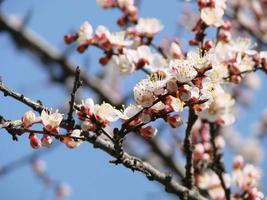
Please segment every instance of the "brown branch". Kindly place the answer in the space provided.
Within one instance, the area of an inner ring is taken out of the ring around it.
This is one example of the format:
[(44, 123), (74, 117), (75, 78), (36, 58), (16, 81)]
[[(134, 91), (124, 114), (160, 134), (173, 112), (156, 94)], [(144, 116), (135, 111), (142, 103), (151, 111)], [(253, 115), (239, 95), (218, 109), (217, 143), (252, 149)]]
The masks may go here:
[[(196, 200), (204, 200), (207, 198), (202, 197), (198, 192), (194, 190), (190, 190), (185, 187), (181, 185), (171, 178), (169, 174), (166, 174), (161, 172), (148, 163), (138, 158), (123, 152), (122, 158), (121, 159), (121, 163), (126, 167), (134, 171), (138, 171), (146, 175), (149, 180), (153, 180), (160, 183), (164, 186), (167, 192), (175, 194), (179, 196), (179, 197), (183, 197), (184, 195), (188, 195), (189, 199)], [(84, 135), (87, 141), (93, 144), (95, 148), (99, 148), (115, 158), (117, 158), (116, 150), (115, 150), (114, 146), (111, 142), (107, 141), (104, 140), (100, 137), (95, 138), (94, 136), (90, 136), (89, 134), (84, 133)]]
[(157, 138), (155, 138), (151, 140), (145, 140), (152, 149), (155, 154), (159, 155), (159, 156), (168, 168), (169, 168), (181, 178), (182, 178), (185, 176), (185, 172), (183, 167), (176, 161), (175, 161), (173, 157), (168, 150), (166, 144), (162, 143), (164, 142)]
[(78, 66), (76, 69), (75, 81), (74, 82), (73, 89), (71, 94), (71, 98), (69, 102), (69, 110), (67, 120), (70, 126), (69, 128), (68, 126), (68, 131), (73, 128), (73, 127), (75, 123), (74, 119), (73, 118), (74, 107), (75, 101), (75, 96), (78, 89), (81, 85), (80, 78), (80, 70)]

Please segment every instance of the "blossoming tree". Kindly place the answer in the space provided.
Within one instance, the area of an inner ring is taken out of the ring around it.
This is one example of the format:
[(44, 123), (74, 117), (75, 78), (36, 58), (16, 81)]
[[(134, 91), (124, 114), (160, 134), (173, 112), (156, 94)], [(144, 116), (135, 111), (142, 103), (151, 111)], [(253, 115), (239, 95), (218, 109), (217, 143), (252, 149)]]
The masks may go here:
[[(5, 95), (13, 98), (30, 107), (29, 111), (21, 115), (21, 119), (12, 120), (1, 117), (0, 128), (11, 135), (13, 140), (17, 140), (21, 135), (28, 134), (30, 146), (34, 149), (52, 147), (55, 139), (70, 149), (77, 148), (83, 143), (90, 143), (113, 157), (112, 163), (142, 173), (148, 180), (160, 183), (168, 193), (174, 194), (177, 198), (201, 200), (210, 199), (219, 200), (242, 199), (260, 200), (265, 198), (260, 183), (261, 174), (258, 167), (248, 162), (260, 156), (260, 152), (252, 153), (248, 150), (240, 150), (236, 141), (242, 141), (242, 138), (236, 138), (231, 127), (237, 119), (236, 106), (248, 103), (241, 95), (244, 86), (252, 90), (258, 87), (259, 83), (258, 73), (267, 74), (267, 53), (255, 44), (265, 45), (267, 41), (266, 36), (267, 3), (263, 0), (244, 1), (206, 0), (190, 1), (193, 10), (196, 5), (198, 11), (194, 14), (184, 12), (182, 25), (187, 27), (192, 33), (193, 38), (183, 38), (187, 40), (182, 46), (181, 40), (169, 39), (159, 46), (154, 38), (165, 28), (159, 19), (139, 16), (137, 2), (133, 0), (96, 0), (103, 9), (118, 9), (122, 15), (116, 22), (122, 31), (114, 32), (102, 25), (94, 27), (86, 20), (77, 31), (64, 36), (65, 43), (76, 47), (81, 56), (92, 48), (98, 48), (103, 56), (97, 58), (107, 73), (104, 78), (115, 81), (119, 76), (134, 76), (139, 72), (143, 73), (141, 80), (135, 80), (136, 84), (132, 90), (133, 102), (119, 98), (114, 85), (108, 85), (96, 78), (89, 78), (83, 69), (74, 66), (66, 58), (51, 51), (29, 32), (24, 32), (19, 24), (2, 15), (0, 21), (0, 29), (12, 35), (15, 42), (39, 56), (59, 64), (66, 75), (74, 77), (67, 110), (63, 113), (56, 108), (50, 109), (42, 101), (35, 101), (11, 89), (1, 80), (0, 91)], [(127, 151), (128, 144), (136, 140), (133, 136), (142, 138), (162, 161), (159, 167), (131, 150)], [(183, 130), (183, 134), (170, 133), (174, 144), (172, 155), (164, 151), (162, 133), (168, 129)], [(226, 170), (223, 154), (226, 144), (235, 150), (236, 154), (233, 158), (231, 171)], [(98, 103), (91, 97), (81, 99), (77, 93), (84, 87), (91, 87), (103, 101)], [(266, 131), (266, 117), (263, 116), (257, 128), (260, 135)], [(43, 171), (43, 163), (35, 162), (34, 168), (40, 175)], [(182, 164), (176, 162), (173, 156), (181, 156)], [(65, 196), (64, 190), (56, 190), (59, 196)], [(170, 174), (163, 169), (170, 169)]]

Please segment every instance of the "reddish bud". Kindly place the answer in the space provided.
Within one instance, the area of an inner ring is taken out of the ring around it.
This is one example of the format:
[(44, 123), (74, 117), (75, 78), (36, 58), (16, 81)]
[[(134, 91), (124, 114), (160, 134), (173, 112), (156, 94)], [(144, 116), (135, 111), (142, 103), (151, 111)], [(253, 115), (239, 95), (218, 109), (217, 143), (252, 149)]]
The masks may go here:
[(172, 128), (176, 128), (182, 125), (183, 122), (180, 116), (179, 115), (175, 115), (173, 116), (167, 116), (166, 120)]
[(88, 47), (88, 45), (81, 45), (77, 47), (77, 51), (80, 53), (84, 53), (84, 52)]
[(156, 135), (157, 131), (157, 129), (151, 126), (146, 126), (148, 127), (140, 128), (139, 133), (140, 131), (140, 135), (146, 139), (151, 139)]
[(189, 45), (191, 46), (195, 46), (199, 45), (199, 41), (194, 39), (193, 39), (189, 41)]
[(225, 30), (230, 30), (231, 26), (232, 26), (231, 21), (227, 20), (226, 22), (225, 20), (222, 28)]
[(30, 144), (33, 149), (36, 149), (42, 146), (42, 142), (41, 141), (35, 134), (31, 134), (29, 137), (30, 141)]
[(101, 57), (99, 60), (99, 63), (104, 66), (105, 65), (109, 62), (110, 59), (106, 56), (105, 57)]
[(206, 41), (204, 45), (204, 49), (207, 51), (211, 49), (213, 46), (213, 42), (211, 40), (207, 40), (209, 41)]
[(74, 42), (76, 39), (73, 35), (69, 34), (64, 36), (64, 40), (66, 44), (70, 44)]

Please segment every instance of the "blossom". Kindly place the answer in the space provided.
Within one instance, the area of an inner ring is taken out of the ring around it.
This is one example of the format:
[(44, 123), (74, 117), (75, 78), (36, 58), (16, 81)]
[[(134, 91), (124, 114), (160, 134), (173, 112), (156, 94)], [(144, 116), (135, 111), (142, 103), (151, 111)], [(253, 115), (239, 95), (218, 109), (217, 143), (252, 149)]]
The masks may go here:
[(68, 184), (62, 183), (58, 185), (56, 189), (56, 194), (59, 199), (61, 199), (69, 197), (71, 193), (71, 188)]
[(187, 60), (172, 60), (169, 66), (171, 70), (172, 71), (174, 76), (178, 81), (183, 83), (188, 82), (195, 78), (197, 76), (197, 72), (194, 68), (193, 63)]
[(23, 116), (21, 120), (22, 121), (22, 125), (24, 128), (28, 128), (35, 122), (36, 118), (35, 114), (33, 113), (35, 112), (29, 111), (27, 112), (23, 115)]
[(122, 118), (122, 113), (118, 110), (114, 108), (114, 107), (107, 103), (104, 103), (100, 105), (96, 104), (95, 107), (95, 113), (94, 113), (98, 118), (98, 115), (101, 119), (111, 122), (118, 120), (121, 116)]
[(111, 34), (107, 27), (106, 27), (102, 25), (101, 25), (97, 27), (95, 31), (95, 37), (96, 39), (100, 44), (107, 41), (107, 40), (110, 36)]
[(207, 25), (212, 26), (218, 27), (223, 25), (223, 20), (224, 10), (226, 7), (226, 0), (216, 0), (212, 2), (215, 4), (213, 5), (206, 6), (202, 8), (201, 7), (201, 11), (200, 16), (201, 18)]
[(148, 127), (144, 127), (139, 130), (141, 136), (145, 138), (146, 139), (150, 139), (156, 136), (157, 132), (157, 129), (151, 126), (146, 126)]
[(34, 162), (32, 164), (32, 169), (38, 174), (43, 174), (45, 172), (46, 168), (46, 164), (44, 160), (36, 159), (38, 160), (34, 160)]
[(71, 132), (70, 137), (64, 137), (63, 142), (67, 147), (72, 149), (78, 147), (82, 142), (81, 140), (75, 139), (71, 137), (75, 137), (80, 138), (81, 136), (80, 137), (81, 133), (81, 130), (77, 129), (75, 129)]
[(148, 107), (151, 106), (156, 98), (156, 95), (160, 95), (164, 93), (164, 88), (162, 88), (166, 85), (165, 81), (159, 80), (147, 79), (143, 79), (145, 80), (141, 80), (134, 88), (134, 97), (137, 103), (142, 106), (144, 107)]
[(136, 50), (128, 49), (124, 49), (124, 52), (126, 56), (129, 60), (130, 62), (134, 62), (137, 66), (139, 69), (139, 67), (143, 67), (151, 64), (154, 58), (154, 54), (152, 53), (150, 48), (146, 45), (141, 45), (143, 46), (139, 46)]
[(108, 38), (111, 44), (115, 46), (116, 47), (121, 48), (126, 46), (130, 46), (133, 42), (132, 41), (127, 39), (126, 36), (126, 32), (124, 31), (120, 31), (122, 32), (114, 32), (109, 35)]
[(108, 8), (113, 6), (115, 2), (115, 0), (96, 0), (96, 1), (100, 6), (104, 8)]
[(53, 113), (48, 113), (47, 111), (43, 110), (41, 114), (41, 119), (45, 129), (50, 132), (56, 131), (54, 132), (58, 133), (58, 129), (61, 122), (63, 118), (63, 115), (57, 112), (59, 111), (57, 110)]
[(134, 0), (117, 0), (117, 2), (119, 6), (119, 7), (124, 8), (128, 8), (134, 6)]
[(234, 104), (234, 101), (230, 94), (225, 92), (221, 87), (217, 87), (212, 91), (211, 96), (212, 94), (212, 100), (213, 100), (207, 109), (202, 110), (199, 114), (199, 115), (202, 119), (206, 119), (211, 122), (216, 122), (214, 121), (220, 122), (224, 125), (228, 125), (232, 124), (235, 120), (234, 114), (233, 113), (232, 108)]
[(212, 7), (208, 7), (201, 9), (201, 15), (200, 13), (201, 18), (207, 25), (212, 26), (218, 27), (222, 25), (223, 25), (223, 19), (224, 11), (221, 7), (215, 6), (214, 8)]
[(121, 73), (128, 73), (126, 74), (133, 73), (135, 71), (136, 67), (134, 63), (130, 60), (129, 56), (128, 56), (124, 54), (120, 54), (120, 55), (117, 56), (117, 55), (112, 56), (111, 63), (110, 61), (107, 67), (113, 67), (118, 68)]
[(176, 42), (172, 42), (169, 49), (169, 53), (170, 57), (175, 59), (179, 59), (183, 57), (183, 54), (180, 46)]
[(179, 115), (175, 115), (173, 116), (167, 116), (166, 120), (172, 128), (176, 128), (182, 125), (183, 122), (181, 116)]
[[(82, 103), (80, 106), (81, 110), (77, 112), (77, 114), (81, 120), (86, 121), (86, 120), (90, 120), (93, 115), (97, 121), (98, 120), (104, 124), (108, 124), (106, 123), (111, 122), (118, 120), (118, 119), (123, 117), (123, 113), (118, 110), (114, 108), (114, 107), (107, 103), (102, 103), (101, 105), (97, 104), (94, 103), (93, 99), (89, 98), (84, 101), (82, 101)], [(88, 123), (86, 126), (92, 127), (92, 125), (90, 121), (88, 121)]]
[(125, 108), (123, 113), (124, 119), (128, 119), (132, 117), (142, 110), (143, 109), (142, 106), (138, 105), (134, 105), (132, 104), (130, 105)]
[(44, 147), (48, 147), (52, 144), (53, 140), (51, 136), (45, 134), (42, 138), (41, 140), (43, 148)]
[(185, 102), (183, 102), (178, 98), (172, 96), (168, 96), (167, 100), (167, 104), (173, 109), (173, 111), (177, 112), (181, 112), (183, 111), (184, 103)]
[(163, 26), (159, 20), (155, 18), (140, 18), (138, 21), (137, 25), (135, 27), (135, 31), (136, 31), (138, 35), (146, 36), (147, 37), (151, 37), (160, 32), (163, 28)]
[(78, 37), (77, 39), (78, 43), (82, 44), (86, 43), (90, 41), (91, 38), (92, 40), (93, 34), (93, 29), (91, 25), (88, 21), (85, 21), (81, 26), (79, 31), (78, 33)]

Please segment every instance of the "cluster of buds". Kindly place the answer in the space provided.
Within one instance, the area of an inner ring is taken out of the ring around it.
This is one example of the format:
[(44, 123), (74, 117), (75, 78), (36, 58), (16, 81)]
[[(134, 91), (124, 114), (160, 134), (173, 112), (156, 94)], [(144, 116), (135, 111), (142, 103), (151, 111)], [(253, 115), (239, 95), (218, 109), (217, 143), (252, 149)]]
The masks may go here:
[(98, 26), (95, 31), (95, 34), (94, 32), (91, 24), (87, 21), (82, 24), (78, 33), (73, 35), (69, 34), (64, 36), (64, 41), (68, 44), (70, 44), (76, 41), (80, 44), (77, 48), (77, 51), (81, 53), (82, 53), (91, 45), (98, 47), (102, 49), (106, 52), (107, 55), (112, 56), (112, 52), (115, 50), (121, 51), (123, 47), (124, 47), (128, 46), (132, 44), (132, 41), (128, 40), (126, 34), (127, 33), (123, 31), (121, 32), (110, 32), (106, 27), (102, 26)]
[(265, 199), (263, 193), (258, 190), (258, 183), (260, 178), (260, 174), (261, 174), (258, 168), (251, 164), (245, 164), (242, 156), (239, 155), (234, 158), (233, 165), (234, 169), (232, 173), (232, 177), (233, 183), (243, 191), (243, 193), (242, 194), (236, 194), (235, 197), (237, 199), (241, 197), (241, 195), (245, 198), (248, 199), (256, 199), (261, 200)]
[(138, 10), (135, 4), (135, 1), (133, 0), (97, 0), (97, 2), (101, 7), (105, 9), (116, 8), (120, 9), (123, 13), (123, 16), (118, 19), (117, 24), (122, 27), (126, 26), (129, 23), (136, 23), (138, 19)]
[(46, 134), (43, 134), (43, 137), (40, 139), (33, 131), (29, 136), (30, 144), (32, 148), (36, 149), (42, 146), (45, 147), (49, 147), (52, 143), (53, 140), (50, 134), (54, 135), (58, 135), (59, 133), (59, 127), (61, 122), (63, 118), (62, 114), (58, 113), (58, 111), (54, 112), (54, 113), (43, 110), (40, 117), (36, 117), (35, 113), (31, 111), (26, 112), (23, 116), (21, 122), (22, 120), (22, 128), (27, 130), (35, 123), (42, 123), (43, 125), (43, 129)]

